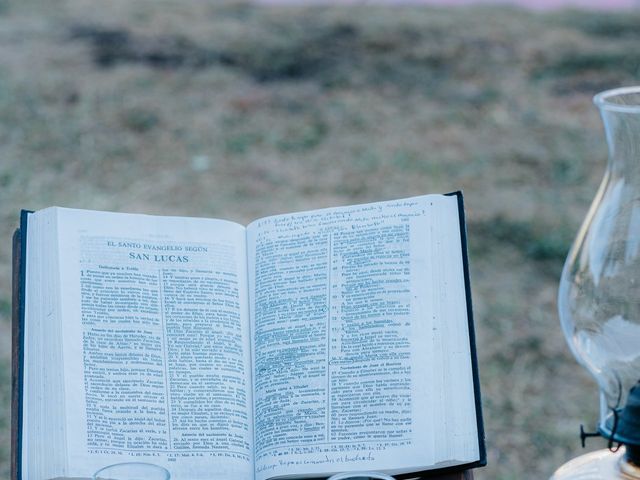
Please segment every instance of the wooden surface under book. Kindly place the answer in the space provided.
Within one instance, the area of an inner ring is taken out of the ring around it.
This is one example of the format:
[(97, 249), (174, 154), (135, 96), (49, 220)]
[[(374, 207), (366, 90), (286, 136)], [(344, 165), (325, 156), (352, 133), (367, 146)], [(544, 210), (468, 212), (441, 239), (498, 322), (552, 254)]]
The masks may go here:
[[(11, 384), (12, 388), (11, 411), (11, 480), (31, 480), (31, 479), (17, 479), (18, 439), (19, 385), (20, 336), (20, 309), (21, 301), (20, 276), (20, 268), (22, 260), (21, 233), (19, 229), (14, 232), (13, 241), (12, 300), (12, 367)], [(470, 469), (463, 472), (444, 474), (437, 474), (412, 478), (414, 480), (430, 479), (435, 480), (473, 480), (473, 473)], [(59, 477), (53, 480), (90, 480), (88, 479)]]

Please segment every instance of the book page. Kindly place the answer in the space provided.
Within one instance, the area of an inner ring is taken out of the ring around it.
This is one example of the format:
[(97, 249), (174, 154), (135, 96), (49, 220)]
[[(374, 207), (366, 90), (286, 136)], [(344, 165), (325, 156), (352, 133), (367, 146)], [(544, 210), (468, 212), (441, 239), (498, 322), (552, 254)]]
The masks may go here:
[(479, 459), (478, 443), (457, 198), (437, 195), (396, 201), (275, 216), (256, 221), (248, 227), (249, 277), (253, 344), (256, 471), (257, 480), (288, 475), (308, 475), (360, 470), (416, 471), (472, 462)]
[[(25, 318), (29, 320), (24, 322), (22, 353), (23, 363), (22, 396), (22, 430), (19, 436), (21, 459), (21, 479), (37, 479), (50, 478), (63, 469), (67, 459), (63, 423), (64, 409), (62, 365), (60, 346), (61, 340), (58, 327), (59, 305), (57, 274), (57, 257), (50, 254), (57, 249), (57, 241), (55, 217), (49, 210), (39, 216), (39, 222), (32, 222), (31, 215), (27, 220), (27, 226), (21, 225), (25, 230), (27, 247), (25, 253), (26, 269), (24, 278), (25, 286)], [(43, 397), (48, 400), (46, 406), (42, 401)]]
[(57, 209), (61, 273), (65, 388), (69, 461), (66, 477), (90, 477), (97, 469), (118, 462), (151, 462), (168, 468), (174, 480), (221, 479), (253, 479), (252, 401), (245, 243), (245, 227), (226, 221), (172, 217), (162, 217)]

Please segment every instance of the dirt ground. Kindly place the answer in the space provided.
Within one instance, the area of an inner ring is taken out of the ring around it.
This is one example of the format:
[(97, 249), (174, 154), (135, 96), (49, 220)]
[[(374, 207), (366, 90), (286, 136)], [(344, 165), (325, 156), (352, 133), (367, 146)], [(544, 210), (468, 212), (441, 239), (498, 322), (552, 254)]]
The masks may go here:
[[(578, 433), (580, 423), (593, 427), (597, 414), (596, 385), (569, 355), (556, 315), (556, 290), (562, 263), (605, 169), (606, 149), (601, 124), (590, 97), (599, 90), (638, 82), (640, 15), (580, 12), (536, 13), (506, 8), (347, 7), (265, 8), (240, 3), (181, 1), (0, 0), (0, 397), (0, 479), (9, 475), (10, 241), (21, 208), (38, 209), (52, 205), (120, 211), (215, 217), (244, 222), (269, 214), (464, 189), (467, 208), (471, 269), (489, 466), (475, 474), (479, 480), (542, 479), (580, 450)], [(596, 439), (589, 447), (603, 447)]]

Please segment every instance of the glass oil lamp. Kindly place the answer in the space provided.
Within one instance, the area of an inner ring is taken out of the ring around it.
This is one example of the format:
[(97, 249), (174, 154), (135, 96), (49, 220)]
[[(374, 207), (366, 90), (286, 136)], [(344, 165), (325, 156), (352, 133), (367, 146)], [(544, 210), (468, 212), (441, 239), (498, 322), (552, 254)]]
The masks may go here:
[(640, 479), (640, 86), (605, 91), (595, 96), (594, 100), (603, 120), (609, 155), (608, 165), (603, 180), (567, 258), (560, 281), (558, 302), (560, 319), (564, 334), (574, 355), (596, 380), (600, 395), (599, 434), (609, 440), (610, 448), (573, 459), (555, 472), (551, 480)]

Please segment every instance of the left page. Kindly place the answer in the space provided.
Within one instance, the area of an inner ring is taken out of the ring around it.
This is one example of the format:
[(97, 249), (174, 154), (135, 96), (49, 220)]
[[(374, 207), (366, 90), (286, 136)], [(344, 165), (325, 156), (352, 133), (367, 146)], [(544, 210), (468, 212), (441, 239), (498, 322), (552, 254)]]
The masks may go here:
[(151, 462), (169, 469), (173, 480), (253, 479), (252, 402), (246, 267), (245, 227), (228, 221), (176, 217), (165, 217), (56, 209), (59, 245), (63, 352), (68, 466), (66, 477), (87, 477), (101, 467), (118, 462)]

